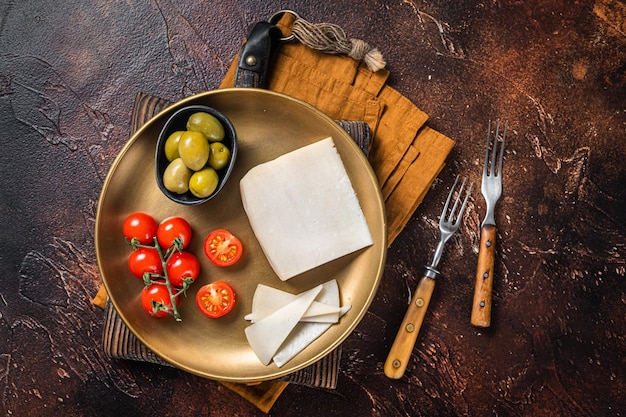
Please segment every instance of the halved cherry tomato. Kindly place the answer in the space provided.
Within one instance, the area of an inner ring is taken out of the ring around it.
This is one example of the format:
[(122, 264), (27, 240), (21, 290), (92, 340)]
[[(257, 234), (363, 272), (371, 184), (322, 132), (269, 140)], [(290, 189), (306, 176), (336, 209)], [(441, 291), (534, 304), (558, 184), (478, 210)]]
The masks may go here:
[(198, 277), (200, 270), (200, 264), (196, 257), (192, 253), (185, 251), (180, 252), (176, 251), (172, 255), (166, 264), (166, 268), (171, 285), (179, 288), (184, 286), (183, 285), (185, 278), (190, 278), (192, 282)]
[(140, 244), (146, 245), (154, 243), (154, 238), (157, 234), (157, 224), (153, 217), (143, 212), (136, 212), (130, 214), (125, 220), (122, 228), (123, 234), (129, 241), (136, 237)]
[[(143, 288), (141, 296), (142, 306), (147, 313), (154, 317), (160, 318), (170, 315), (167, 310), (172, 311), (173, 306), (167, 287), (161, 284), (152, 284)], [(174, 300), (177, 304), (178, 299)]]
[(235, 293), (232, 287), (227, 283), (223, 281), (218, 281), (202, 286), (198, 291), (196, 295), (196, 304), (202, 313), (211, 318), (219, 318), (231, 311), (235, 304)]
[(143, 274), (147, 272), (153, 274), (163, 274), (163, 265), (157, 250), (153, 248), (140, 247), (131, 253), (128, 259), (128, 265), (130, 270), (133, 275), (140, 279), (143, 279)]
[(165, 219), (158, 225), (157, 236), (158, 241), (163, 250), (165, 250), (173, 244), (175, 238), (180, 238), (182, 242), (182, 249), (186, 249), (191, 240), (192, 234), (191, 228), (188, 222), (181, 217), (174, 216)]
[(216, 265), (222, 267), (233, 265), (241, 258), (243, 250), (242, 244), (240, 240), (227, 230), (223, 229), (217, 229), (209, 234), (205, 240), (204, 249), (206, 256)]

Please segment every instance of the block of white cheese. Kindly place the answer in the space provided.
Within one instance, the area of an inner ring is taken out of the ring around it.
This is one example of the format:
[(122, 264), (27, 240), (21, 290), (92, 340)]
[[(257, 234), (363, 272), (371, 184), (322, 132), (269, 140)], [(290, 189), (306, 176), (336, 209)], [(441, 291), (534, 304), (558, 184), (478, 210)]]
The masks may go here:
[(240, 188), (243, 205), (252, 228), (271, 266), (280, 279), (284, 281), (311, 269), (371, 245), (373, 241), (367, 223), (356, 194), (332, 139), (329, 137), (281, 156), (273, 160), (254, 167), (241, 179)]

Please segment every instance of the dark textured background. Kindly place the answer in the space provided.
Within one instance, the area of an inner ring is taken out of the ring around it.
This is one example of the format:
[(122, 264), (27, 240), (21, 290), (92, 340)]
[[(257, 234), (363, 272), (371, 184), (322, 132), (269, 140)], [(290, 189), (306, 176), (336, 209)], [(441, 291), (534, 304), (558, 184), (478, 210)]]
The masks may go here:
[[(362, 38), (381, 50), (391, 71), (390, 84), (430, 115), (429, 125), (457, 141), (447, 166), (403, 232), (390, 249), (380, 290), (364, 320), (344, 344), (344, 357), (337, 390), (330, 391), (290, 385), (269, 413), (273, 416), (304, 415), (410, 416), (626, 416), (625, 388), (626, 274), (626, 167), (626, 3), (612, 0), (550, 1), (286, 1), (277, 6), (255, 1), (186, 2), (170, 0), (89, 2), (85, 1), (3, 0), (0, 4), (0, 324), (0, 414), (29, 417), (59, 415), (88, 416), (260, 416), (264, 413), (215, 382), (154, 365), (106, 359), (100, 347), (103, 312), (88, 303), (100, 284), (94, 250), (93, 229), (100, 189), (111, 163), (128, 138), (131, 106), (138, 90), (173, 100), (217, 87), (250, 26), (281, 8), (293, 8), (309, 21), (339, 23), (351, 37)], [(482, 146), (487, 119), (507, 117), (510, 128), (505, 162), (504, 195), (498, 206), (499, 235), (492, 329), (479, 332), (469, 325), (479, 226), (485, 209), (481, 195), (475, 191), (462, 231), (447, 246), (435, 295), (404, 379), (392, 382), (383, 375), (381, 367), (423, 266), (430, 257), (437, 238), (436, 220), (448, 186), (458, 172), (480, 182)]]

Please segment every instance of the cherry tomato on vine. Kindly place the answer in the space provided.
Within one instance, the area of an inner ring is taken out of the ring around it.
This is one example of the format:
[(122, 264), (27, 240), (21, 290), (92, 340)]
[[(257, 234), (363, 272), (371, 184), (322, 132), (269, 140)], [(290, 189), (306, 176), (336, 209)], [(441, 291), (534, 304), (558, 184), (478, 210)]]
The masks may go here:
[(181, 217), (174, 216), (165, 219), (158, 225), (157, 232), (157, 238), (159, 243), (163, 250), (165, 250), (173, 244), (175, 238), (180, 238), (182, 242), (182, 249), (186, 249), (191, 240), (192, 234), (191, 228), (188, 222)]
[(163, 265), (157, 250), (153, 248), (140, 247), (131, 253), (128, 259), (128, 265), (130, 270), (133, 275), (140, 279), (143, 279), (143, 274), (147, 272), (153, 274), (163, 274)]
[[(166, 309), (172, 311), (173, 306), (167, 287), (161, 284), (152, 284), (143, 288), (141, 295), (142, 306), (147, 313), (154, 317), (158, 318), (168, 316), (168, 312), (158, 307), (162, 306)], [(178, 303), (177, 298), (174, 302)]]
[(176, 251), (171, 256), (166, 265), (167, 272), (171, 285), (178, 288), (183, 287), (184, 279), (189, 277), (193, 282), (198, 277), (200, 270), (200, 264), (197, 258), (192, 253), (184, 251), (180, 252)]
[(136, 212), (130, 214), (125, 220), (122, 228), (123, 234), (129, 241), (136, 237), (140, 244), (146, 245), (154, 243), (154, 238), (157, 234), (157, 224), (153, 217), (143, 212)]
[(223, 316), (232, 310), (235, 304), (235, 293), (232, 287), (227, 283), (223, 281), (218, 281), (202, 286), (198, 291), (196, 295), (196, 303), (201, 312), (208, 317), (213, 318), (218, 318)]
[(242, 244), (240, 240), (227, 230), (223, 229), (217, 229), (209, 234), (205, 240), (204, 249), (206, 256), (216, 265), (222, 267), (233, 265), (241, 258), (243, 250)]

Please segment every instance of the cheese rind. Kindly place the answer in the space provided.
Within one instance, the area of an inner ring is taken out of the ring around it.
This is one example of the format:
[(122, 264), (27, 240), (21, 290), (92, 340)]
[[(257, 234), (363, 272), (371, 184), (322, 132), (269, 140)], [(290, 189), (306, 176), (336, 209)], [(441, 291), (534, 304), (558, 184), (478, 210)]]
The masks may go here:
[(371, 245), (373, 241), (364, 214), (333, 140), (329, 137), (281, 156), (274, 160), (253, 167), (242, 179), (240, 183), (242, 202), (252, 228), (271, 266), (280, 279), (284, 281), (311, 269)]

